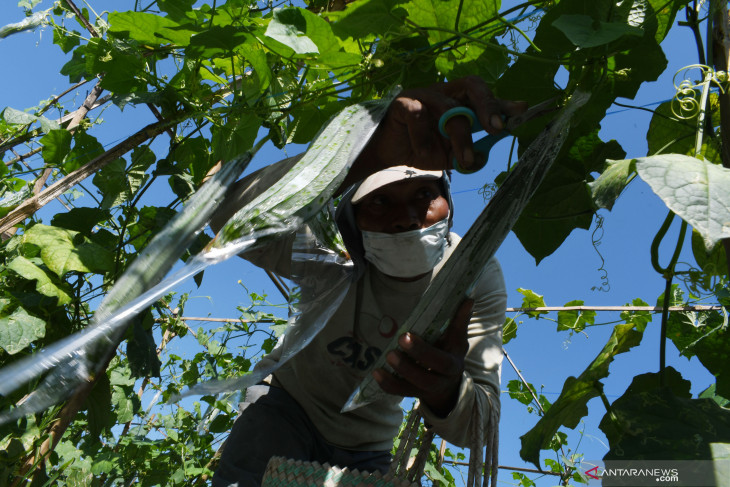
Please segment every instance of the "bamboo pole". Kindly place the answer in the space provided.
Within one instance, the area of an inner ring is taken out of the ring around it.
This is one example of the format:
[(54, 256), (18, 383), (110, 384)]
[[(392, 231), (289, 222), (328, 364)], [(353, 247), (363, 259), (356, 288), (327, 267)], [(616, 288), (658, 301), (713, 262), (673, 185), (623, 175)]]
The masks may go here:
[[(540, 474), (547, 475), (562, 476), (562, 474), (557, 472), (547, 471), (543, 471), (535, 469), (526, 468), (520, 467), (515, 467), (499, 465), (497, 468), (506, 470), (523, 472)], [(444, 462), (452, 465), (465, 466), (470, 465), (466, 462), (445, 460)]]
[[(544, 307), (534, 307), (530, 308), (510, 307), (506, 308), (506, 312), (520, 312), (518, 313), (530, 312), (581, 311), (601, 311), (610, 312), (633, 311), (648, 311), (656, 313), (662, 312), (663, 308), (659, 306), (575, 306), (553, 307), (548, 306)], [(199, 321), (218, 322), (241, 323), (252, 323), (257, 322), (264, 323), (273, 322), (273, 320), (248, 320), (237, 318), (194, 317), (190, 316), (178, 317), (182, 321)], [(717, 305), (696, 305), (692, 306), (670, 306), (667, 310), (671, 312), (719, 311), (723, 309), (723, 306)], [(155, 321), (161, 321), (164, 319), (160, 318)]]
[[(713, 62), (716, 71), (723, 71), (727, 74), (730, 70), (730, 18), (726, 1), (719, 1), (711, 4), (714, 14), (712, 19), (714, 24), (712, 44), (713, 48)], [(730, 91), (726, 88), (719, 91), (720, 121), (721, 155), (723, 167), (730, 168)], [(726, 257), (730, 257), (730, 239), (726, 238), (722, 240)], [(727, 258), (727, 272), (730, 277), (730, 258)]]
[[(660, 306), (570, 306), (556, 307), (546, 306), (544, 307), (523, 308), (515, 307), (507, 308), (506, 312), (538, 312), (542, 311), (546, 312), (557, 311), (604, 311), (608, 312), (637, 311), (648, 311), (658, 313), (663, 312), (664, 308)], [(689, 306), (669, 306), (666, 311), (673, 312), (715, 311), (723, 310), (723, 306), (717, 305), (693, 305)]]
[(27, 200), (5, 216), (0, 222), (0, 233), (4, 233), (9, 229), (34, 213), (55, 198), (105, 166), (151, 138), (161, 133), (185, 117), (181, 115), (178, 119), (153, 123), (148, 125), (107, 151), (93, 159), (83, 166), (52, 185), (39, 194)]

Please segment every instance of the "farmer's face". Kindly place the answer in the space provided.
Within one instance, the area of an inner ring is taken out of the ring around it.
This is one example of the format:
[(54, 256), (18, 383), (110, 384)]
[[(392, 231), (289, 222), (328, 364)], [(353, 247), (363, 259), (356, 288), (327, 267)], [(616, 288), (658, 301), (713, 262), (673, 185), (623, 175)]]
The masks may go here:
[(413, 179), (392, 183), (377, 189), (367, 195), (355, 206), (356, 212), (356, 223), (361, 230), (373, 232), (388, 233), (398, 233), (413, 230), (426, 228), (448, 217), (449, 213), (448, 200), (443, 196), (440, 181), (433, 179)]

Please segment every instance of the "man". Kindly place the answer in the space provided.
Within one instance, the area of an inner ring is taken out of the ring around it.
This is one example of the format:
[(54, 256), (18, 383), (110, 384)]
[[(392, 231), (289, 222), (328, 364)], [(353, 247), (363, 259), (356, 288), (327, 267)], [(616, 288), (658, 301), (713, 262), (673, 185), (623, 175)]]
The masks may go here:
[[(499, 105), (479, 82), (472, 79), (417, 92), (407, 92), (394, 102), (385, 121), (348, 175), (336, 219), (356, 269), (357, 277), (334, 314), (311, 343), (277, 370), (267, 383), (248, 388), (242, 409), (225, 446), (213, 485), (259, 486), (267, 460), (274, 455), (372, 471), (389, 469), (391, 444), (401, 422), (400, 395), (420, 398), (424, 418), (437, 434), (458, 445), (466, 445), (475, 402), (498, 409), (501, 334), (506, 298), (501, 270), (494, 258), (488, 263), (475, 289), (474, 299), (462, 303), (443, 338), (432, 346), (411, 333), (398, 337), (402, 351), (390, 353), (386, 358), (397, 374), (380, 369), (372, 373), (382, 388), (391, 395), (351, 412), (340, 413), (342, 406), (423, 294), (428, 285), (458, 243), (459, 237), (449, 231), (453, 216), (447, 167), (453, 155), (465, 169), (479, 163), (472, 150), (469, 128), (462, 119), (446, 125), (452, 142), (433, 138), (434, 119), (456, 103), (470, 103), (485, 127), (500, 129)], [(290, 268), (292, 238), (243, 257), (286, 275)], [(261, 363), (278, 362), (277, 349)], [(409, 165), (394, 165), (395, 160)]]

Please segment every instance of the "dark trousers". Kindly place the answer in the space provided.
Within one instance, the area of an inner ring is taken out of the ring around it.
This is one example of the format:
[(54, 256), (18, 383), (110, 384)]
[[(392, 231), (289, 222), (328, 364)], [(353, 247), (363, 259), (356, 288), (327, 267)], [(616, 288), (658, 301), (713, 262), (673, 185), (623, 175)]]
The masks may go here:
[(260, 487), (267, 461), (273, 456), (280, 456), (296, 460), (313, 461), (361, 470), (388, 472), (391, 460), (390, 451), (355, 451), (342, 449), (326, 442), (297, 402), (283, 389), (266, 385), (256, 385), (247, 389), (245, 402), (240, 405), (240, 414), (233, 427), (224, 447), (219, 466), (213, 478), (213, 487)]

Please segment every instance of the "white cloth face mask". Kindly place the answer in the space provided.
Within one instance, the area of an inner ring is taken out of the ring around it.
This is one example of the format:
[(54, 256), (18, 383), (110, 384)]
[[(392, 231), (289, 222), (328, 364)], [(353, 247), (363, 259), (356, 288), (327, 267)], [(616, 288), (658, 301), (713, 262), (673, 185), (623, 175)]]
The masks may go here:
[(362, 231), (363, 243), (365, 251), (364, 257), (383, 273), (389, 276), (407, 278), (422, 275), (432, 270), (440, 262), (444, 255), (447, 242), (446, 237), (448, 233), (448, 217), (426, 228), (392, 234), (386, 233)]

